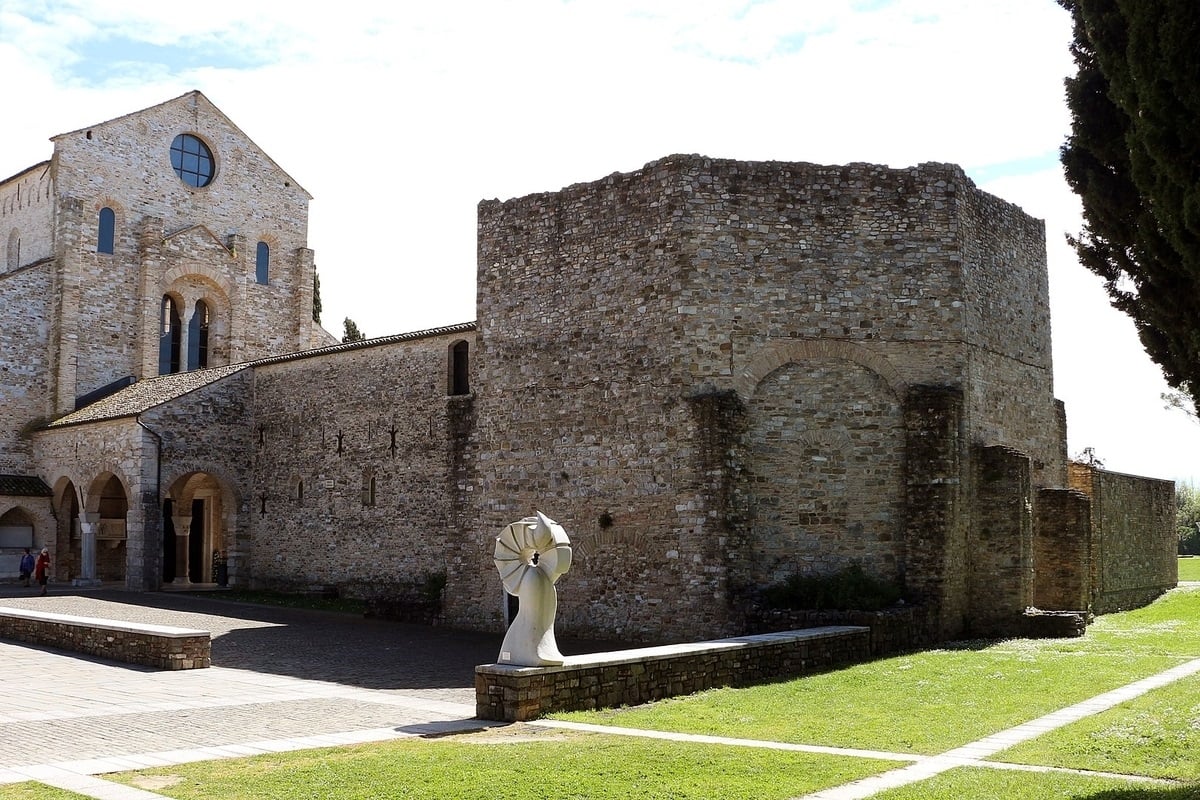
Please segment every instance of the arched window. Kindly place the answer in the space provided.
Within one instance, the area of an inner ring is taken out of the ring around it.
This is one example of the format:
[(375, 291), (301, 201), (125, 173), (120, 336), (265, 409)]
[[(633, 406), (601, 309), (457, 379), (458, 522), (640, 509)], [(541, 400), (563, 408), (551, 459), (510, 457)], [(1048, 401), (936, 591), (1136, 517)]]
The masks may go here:
[(167, 294), (162, 298), (160, 324), (160, 353), (159, 374), (172, 374), (180, 371), (180, 354), (182, 335), (180, 314), (175, 300)]
[(448, 390), (449, 395), (464, 395), (469, 394), (469, 346), (466, 340), (454, 343), (449, 349)]
[(201, 369), (208, 367), (208, 345), (210, 321), (209, 308), (203, 300), (198, 300), (193, 314), (189, 323), (189, 336), (188, 369)]
[(268, 243), (260, 241), (257, 245), (256, 258), (256, 280), (258, 284), (267, 285), (269, 281), (269, 269), (270, 253)]
[(376, 502), (376, 478), (372, 469), (368, 469), (363, 471), (362, 494), (362, 504), (365, 506), (374, 506)]
[(99, 215), (98, 236), (97, 253), (110, 254), (114, 253), (115, 227), (115, 213), (112, 208), (106, 207), (101, 209)]
[(20, 265), (20, 249), (21, 241), (20, 232), (14, 228), (9, 235), (7, 245), (6, 262), (8, 271), (17, 269)]
[(30, 548), (34, 546), (34, 527), (31, 517), (22, 509), (14, 507), (0, 516), (0, 548)]

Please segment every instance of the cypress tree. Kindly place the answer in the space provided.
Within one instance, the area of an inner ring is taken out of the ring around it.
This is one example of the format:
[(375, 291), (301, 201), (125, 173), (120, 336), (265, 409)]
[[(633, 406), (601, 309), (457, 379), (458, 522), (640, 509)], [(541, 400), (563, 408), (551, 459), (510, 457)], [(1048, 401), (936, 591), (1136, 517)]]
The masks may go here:
[(1200, 401), (1200, 5), (1193, 0), (1058, 0), (1072, 15), (1075, 33), (1071, 48), (1078, 73), (1066, 81), (1067, 102), (1072, 116), (1072, 132), (1060, 154), (1068, 182), (1083, 202), (1084, 230), (1070, 240), (1085, 267), (1101, 276), (1114, 306), (1131, 316), (1147, 353), (1161, 366), (1168, 383)]

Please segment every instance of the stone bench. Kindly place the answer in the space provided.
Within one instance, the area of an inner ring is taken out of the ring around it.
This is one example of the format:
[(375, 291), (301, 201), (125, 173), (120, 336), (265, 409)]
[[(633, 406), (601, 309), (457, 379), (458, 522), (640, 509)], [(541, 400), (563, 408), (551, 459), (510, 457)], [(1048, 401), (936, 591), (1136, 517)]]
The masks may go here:
[(211, 632), (168, 626), (76, 616), (0, 606), (0, 639), (19, 641), (83, 653), (107, 659), (171, 670), (206, 668), (211, 664)]
[(476, 717), (490, 720), (525, 721), (558, 711), (587, 710), (633, 705), (723, 686), (744, 686), (809, 674), (870, 659), (870, 628), (858, 626), (828, 626), (818, 628), (567, 657), (561, 666), (533, 667), (493, 664), (476, 666)]

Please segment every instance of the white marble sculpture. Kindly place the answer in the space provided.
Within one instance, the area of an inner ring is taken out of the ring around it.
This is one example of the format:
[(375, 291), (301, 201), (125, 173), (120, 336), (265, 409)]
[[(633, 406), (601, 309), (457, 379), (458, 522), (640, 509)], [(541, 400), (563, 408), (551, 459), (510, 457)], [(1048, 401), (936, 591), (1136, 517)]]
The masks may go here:
[(561, 665), (565, 659), (558, 650), (553, 629), (557, 607), (557, 593), (554, 583), (570, 568), (572, 553), (569, 538), (561, 526), (538, 511), (535, 517), (528, 517), (507, 526), (496, 539), (494, 558), (505, 590), (519, 599), (518, 613), (508, 629), (501, 647), (499, 663), (526, 666), (544, 666)]

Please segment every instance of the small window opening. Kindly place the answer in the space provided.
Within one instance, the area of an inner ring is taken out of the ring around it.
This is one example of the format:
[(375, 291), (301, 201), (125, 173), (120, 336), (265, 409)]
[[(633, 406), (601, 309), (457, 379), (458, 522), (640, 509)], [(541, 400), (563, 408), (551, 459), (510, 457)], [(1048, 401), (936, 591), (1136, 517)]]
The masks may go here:
[(374, 475), (369, 469), (363, 472), (362, 499), (363, 506), (374, 506), (376, 502), (376, 479)]
[(6, 260), (8, 270), (14, 270), (20, 266), (20, 258), (21, 238), (18, 230), (14, 229), (9, 234), (7, 245), (7, 253)]
[(458, 341), (450, 347), (449, 381), (449, 395), (464, 395), (469, 394), (469, 346), (467, 341)]
[(163, 296), (161, 311), (160, 355), (159, 374), (173, 374), (179, 372), (181, 363), (180, 354), (182, 337), (181, 322), (177, 304), (171, 296)]
[(114, 253), (115, 233), (115, 212), (109, 206), (101, 209), (99, 214), (98, 237), (97, 252), (103, 254), (110, 254)]
[(257, 243), (256, 256), (256, 280), (259, 285), (266, 285), (269, 283), (269, 273), (270, 249), (267, 243), (261, 241)]
[(197, 300), (189, 327), (188, 370), (201, 369), (208, 367), (210, 315), (208, 304), (201, 300)]

